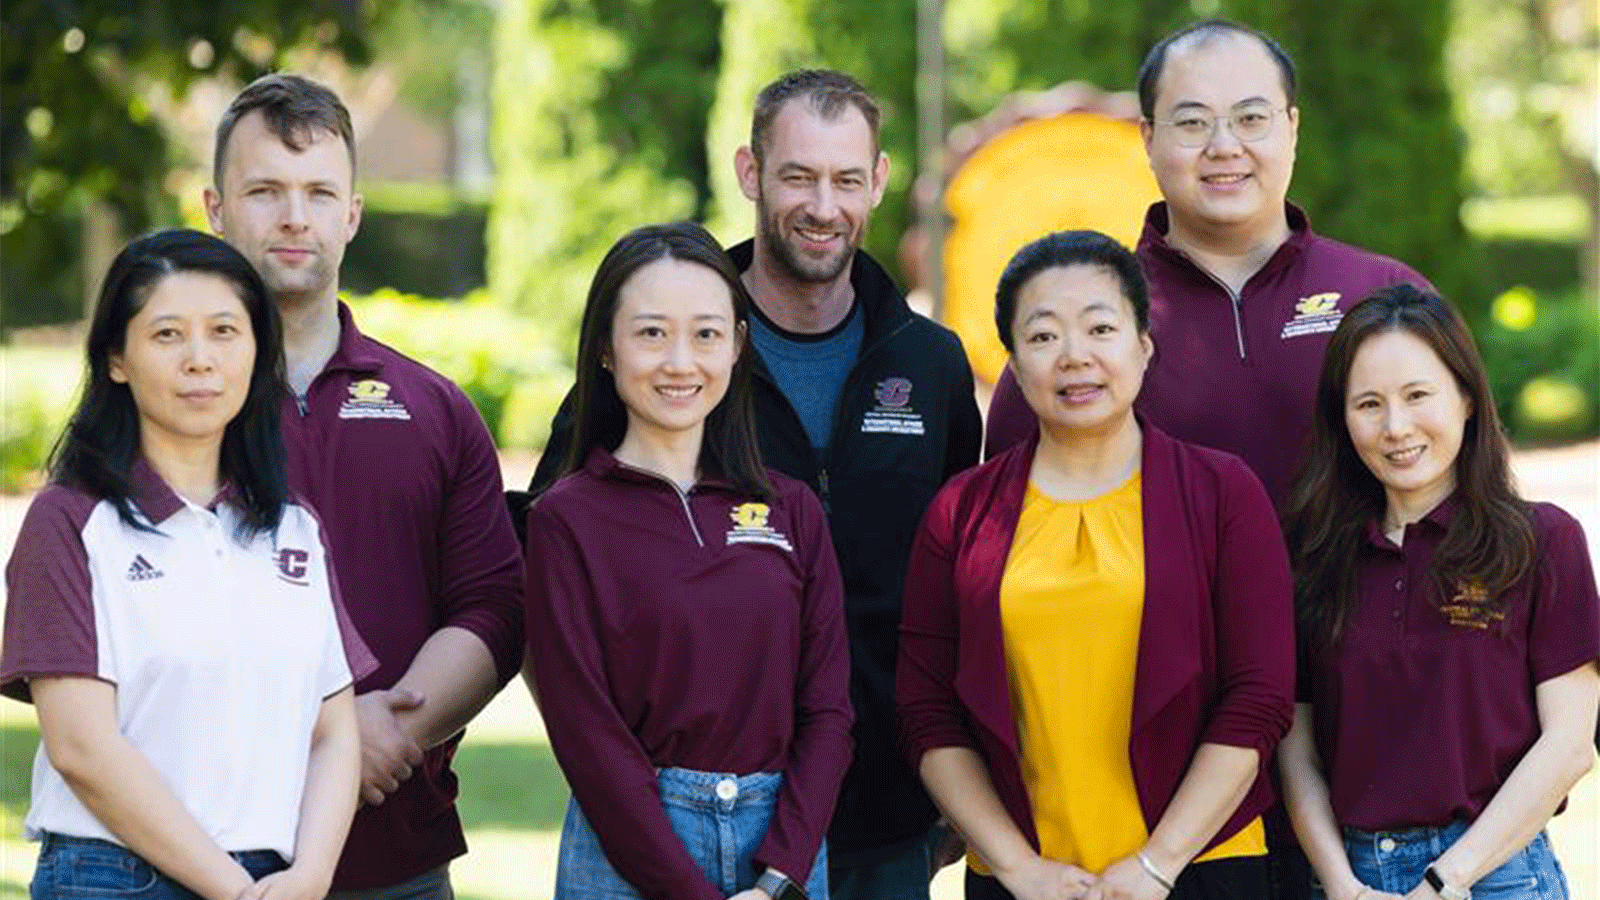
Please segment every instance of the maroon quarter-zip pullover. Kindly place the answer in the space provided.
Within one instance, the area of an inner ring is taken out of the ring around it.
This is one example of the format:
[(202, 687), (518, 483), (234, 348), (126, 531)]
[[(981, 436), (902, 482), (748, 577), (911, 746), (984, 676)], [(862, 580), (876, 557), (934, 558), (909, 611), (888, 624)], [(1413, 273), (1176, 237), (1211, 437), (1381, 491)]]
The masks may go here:
[(648, 899), (724, 898), (701, 872), (670, 825), (659, 797), (656, 769), (674, 767), (728, 774), (781, 772), (785, 778), (774, 815), (755, 857), (756, 869), (771, 865), (801, 883), (812, 868), (852, 754), (849, 665), (840, 576), (821, 504), (805, 485), (773, 471), (774, 498), (758, 502), (715, 480), (703, 480), (686, 493), (657, 475), (630, 468), (597, 449), (582, 469), (558, 481), (536, 500), (527, 517), (527, 651), (552, 746), (575, 796), (616, 870)]

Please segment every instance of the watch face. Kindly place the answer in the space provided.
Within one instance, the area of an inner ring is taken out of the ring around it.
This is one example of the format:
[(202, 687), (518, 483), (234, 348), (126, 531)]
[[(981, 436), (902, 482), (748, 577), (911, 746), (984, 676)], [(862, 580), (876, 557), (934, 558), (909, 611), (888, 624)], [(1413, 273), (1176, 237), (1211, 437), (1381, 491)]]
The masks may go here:
[(775, 900), (809, 900), (801, 888), (792, 881), (772, 873), (765, 874), (758, 880), (757, 887), (769, 894)]

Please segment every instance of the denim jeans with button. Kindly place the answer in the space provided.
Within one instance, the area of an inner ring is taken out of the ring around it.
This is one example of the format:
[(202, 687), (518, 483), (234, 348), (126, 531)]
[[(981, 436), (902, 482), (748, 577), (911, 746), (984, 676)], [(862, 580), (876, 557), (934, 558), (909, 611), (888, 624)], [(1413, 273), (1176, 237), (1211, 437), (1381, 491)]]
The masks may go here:
[[(760, 873), (754, 869), (752, 857), (764, 838), (777, 803), (782, 781), (781, 773), (734, 774), (701, 772), (682, 768), (661, 769), (658, 776), (661, 798), (669, 823), (705, 876), (727, 896), (754, 887)], [(569, 802), (560, 840), (554, 900), (640, 900), (640, 895), (612, 866), (576, 799)], [(828, 900), (826, 849), (823, 845), (810, 873), (785, 873), (798, 881), (805, 876), (804, 890), (809, 900)]]
[[(30, 900), (120, 900), (126, 898), (141, 900), (201, 900), (199, 896), (157, 870), (142, 858), (125, 847), (102, 840), (45, 833), (30, 888)], [(255, 879), (286, 869), (289, 864), (275, 851), (236, 851), (230, 854)]]
[[(1373, 832), (1352, 828), (1343, 829), (1345, 848), (1354, 874), (1361, 883), (1375, 889), (1405, 895), (1423, 881), (1424, 870), (1461, 837), (1470, 823), (1459, 821), (1444, 827), (1424, 827), (1399, 831)], [(1474, 900), (1568, 900), (1569, 893), (1566, 880), (1545, 832), (1540, 832), (1529, 844), (1470, 887)], [(1313, 900), (1327, 900), (1324, 891), (1313, 877)]]

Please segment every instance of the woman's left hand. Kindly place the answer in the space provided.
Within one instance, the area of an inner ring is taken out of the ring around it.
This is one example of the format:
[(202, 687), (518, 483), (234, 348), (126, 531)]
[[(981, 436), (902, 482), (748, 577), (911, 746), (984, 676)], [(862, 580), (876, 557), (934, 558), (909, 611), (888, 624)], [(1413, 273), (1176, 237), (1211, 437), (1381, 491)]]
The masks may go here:
[(318, 876), (300, 867), (292, 866), (285, 870), (265, 876), (239, 895), (238, 900), (321, 900), (329, 891), (331, 876)]
[(1134, 854), (1120, 860), (1108, 867), (1084, 896), (1084, 900), (1163, 900), (1169, 892), (1143, 868)]

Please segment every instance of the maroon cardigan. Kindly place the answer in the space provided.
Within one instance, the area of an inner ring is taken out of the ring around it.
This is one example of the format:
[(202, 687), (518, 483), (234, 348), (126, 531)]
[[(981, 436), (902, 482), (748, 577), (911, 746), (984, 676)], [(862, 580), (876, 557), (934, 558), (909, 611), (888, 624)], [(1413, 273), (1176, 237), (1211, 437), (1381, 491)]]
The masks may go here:
[[(1173, 797), (1200, 742), (1257, 749), (1263, 766), (1242, 803), (1206, 848), (1217, 845), (1262, 813), (1272, 800), (1266, 765), (1293, 718), (1294, 647), (1290, 571), (1273, 507), (1255, 475), (1235, 456), (1177, 441), (1141, 420), (1145, 595), (1134, 690), (1129, 756), (1145, 826), (1152, 831)], [(1038, 438), (1034, 437), (952, 480), (938, 493), (924, 519), (912, 550), (904, 602), (896, 687), (902, 750), (915, 768), (931, 748), (969, 746), (986, 761), (995, 789), (1012, 818), (1036, 850), (1039, 845), (1019, 762), (1019, 735), (1011, 705), (1001, 626), (999, 593)]]

